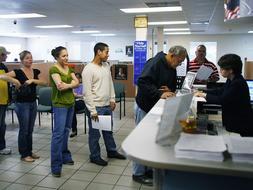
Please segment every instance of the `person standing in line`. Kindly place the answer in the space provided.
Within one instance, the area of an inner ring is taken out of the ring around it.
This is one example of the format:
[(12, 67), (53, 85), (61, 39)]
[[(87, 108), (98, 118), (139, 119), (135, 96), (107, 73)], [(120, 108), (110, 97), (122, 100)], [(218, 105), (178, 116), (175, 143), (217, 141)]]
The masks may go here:
[(209, 77), (208, 80), (199, 80), (195, 79), (195, 83), (206, 84), (208, 82), (215, 82), (219, 80), (219, 74), (216, 66), (211, 62), (206, 59), (206, 47), (204, 45), (201, 45), (197, 46), (195, 53), (196, 54), (196, 58), (194, 60), (190, 61), (188, 66), (187, 71), (198, 72), (198, 71), (202, 65), (203, 65), (212, 69), (213, 71)]
[(16, 69), (6, 74), (6, 75), (8, 81), (8, 77), (15, 78), (17, 81), (14, 83), (16, 84), (20, 83), (21, 84), (20, 88), (16, 90), (15, 111), (18, 118), (19, 123), (18, 146), (19, 152), (21, 155), (21, 160), (25, 162), (33, 162), (41, 157), (32, 152), (32, 148), (33, 140), (32, 141), (33, 130), (36, 118), (37, 113), (36, 92), (36, 85), (46, 85), (47, 83), (39, 78), (40, 70), (32, 68), (33, 59), (31, 52), (25, 50), (19, 53), (22, 66), (22, 69)]
[[(187, 55), (187, 52), (185, 48), (181, 46), (174, 46), (169, 49), (168, 55), (163, 52), (160, 52), (154, 57), (148, 60), (145, 65), (141, 75), (137, 81), (137, 92), (135, 110), (135, 121), (136, 127), (139, 123), (152, 108), (160, 99), (166, 99), (175, 96), (176, 84), (176, 78), (177, 76), (176, 71), (176, 67), (179, 66), (183, 62)], [(139, 183), (147, 185), (152, 186), (153, 182), (153, 174), (152, 169), (140, 164), (133, 162), (133, 174), (132, 176), (133, 180)]]
[(75, 163), (72, 159), (71, 153), (68, 149), (68, 139), (71, 128), (73, 118), (75, 98), (74, 99), (73, 88), (77, 87), (79, 83), (77, 79), (73, 70), (68, 67), (68, 53), (66, 47), (58, 46), (50, 52), (57, 62), (50, 68), (49, 73), (50, 83), (52, 87), (52, 99), (54, 118), (54, 126), (52, 135), (51, 146), (51, 172), (54, 177), (61, 177), (62, 164), (72, 165)]
[[(90, 113), (90, 117), (88, 118), (89, 130), (89, 140), (90, 158), (90, 162), (98, 165), (105, 166), (109, 163), (101, 158), (99, 142), (100, 136), (101, 136), (99, 130), (92, 127), (92, 120), (99, 123), (99, 115), (111, 115), (112, 119), (112, 112), (116, 106), (115, 99), (115, 95), (114, 88), (111, 76), (110, 67), (108, 63), (106, 62), (109, 56), (109, 48), (107, 44), (99, 42), (94, 47), (94, 58), (92, 62), (86, 65), (82, 73), (83, 82), (85, 89), (84, 97), (85, 103)], [(117, 151), (112, 131), (102, 131), (103, 136), (106, 148), (108, 158), (127, 159), (122, 155)]]
[[(7, 82), (3, 80), (0, 80), (0, 95), (1, 95), (0, 102), (0, 155), (6, 155), (11, 154), (11, 150), (10, 148), (6, 148), (5, 135), (6, 129), (6, 125), (5, 121), (6, 111), (9, 101), (9, 86)], [(3, 62), (5, 62), (7, 58), (7, 55), (10, 54), (3, 46), (0, 46), (0, 79), (2, 78), (5, 73), (8, 73), (8, 69)], [(14, 82), (12, 81), (7, 81), (10, 82)], [(13, 79), (8, 79), (11, 80)]]

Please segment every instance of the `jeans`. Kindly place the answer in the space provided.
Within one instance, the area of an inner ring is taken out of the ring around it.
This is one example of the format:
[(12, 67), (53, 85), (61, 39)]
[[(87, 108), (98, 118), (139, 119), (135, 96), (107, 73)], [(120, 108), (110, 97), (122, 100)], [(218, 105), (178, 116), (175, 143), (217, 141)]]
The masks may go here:
[[(133, 168), (133, 175), (140, 176), (140, 175), (144, 175), (147, 169), (146, 170), (146, 166), (139, 164), (135, 162), (132, 162)], [(139, 108), (137, 104), (135, 102), (135, 125), (137, 126), (142, 119), (144, 118), (147, 113), (145, 112), (140, 108)]]
[(21, 156), (21, 158), (24, 158), (32, 155), (32, 146), (33, 142), (32, 135), (37, 113), (37, 105), (35, 101), (33, 102), (26, 102), (22, 103), (18, 102), (15, 103), (15, 110), (19, 123), (18, 145), (19, 152)]
[[(100, 151), (99, 140), (101, 136), (99, 130), (97, 129), (93, 129), (92, 126), (91, 118), (89, 117), (88, 121), (89, 129), (89, 140), (90, 158), (92, 160), (96, 160), (101, 158)], [(116, 151), (116, 145), (113, 136), (113, 132), (111, 131), (102, 131), (102, 133), (104, 140), (106, 148), (107, 153)], [(110, 106), (105, 106), (103, 107), (96, 107), (96, 108), (98, 115), (111, 115), (112, 118), (112, 112)], [(113, 121), (112, 124), (113, 126)]]
[(7, 105), (0, 105), (0, 150), (1, 150), (6, 148), (5, 136), (6, 128), (5, 118), (6, 114)]
[(74, 110), (73, 106), (69, 108), (63, 107), (53, 107), (54, 119), (54, 127), (52, 135), (51, 146), (51, 169), (52, 173), (60, 173), (62, 168), (62, 164), (73, 160), (70, 152), (68, 149), (68, 141), (69, 133), (71, 128)]

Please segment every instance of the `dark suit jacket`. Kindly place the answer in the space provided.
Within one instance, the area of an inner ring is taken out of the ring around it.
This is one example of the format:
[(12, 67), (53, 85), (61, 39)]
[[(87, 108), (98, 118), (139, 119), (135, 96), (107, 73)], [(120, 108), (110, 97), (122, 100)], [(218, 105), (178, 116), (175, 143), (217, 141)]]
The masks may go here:
[(210, 103), (220, 104), (222, 107), (222, 118), (223, 124), (227, 131), (239, 133), (242, 136), (253, 136), (253, 113), (252, 108), (250, 102), (249, 90), (246, 82), (242, 75), (236, 75), (232, 81), (227, 79), (226, 83), (223, 88), (219, 90), (209, 91), (207, 93), (206, 100)]

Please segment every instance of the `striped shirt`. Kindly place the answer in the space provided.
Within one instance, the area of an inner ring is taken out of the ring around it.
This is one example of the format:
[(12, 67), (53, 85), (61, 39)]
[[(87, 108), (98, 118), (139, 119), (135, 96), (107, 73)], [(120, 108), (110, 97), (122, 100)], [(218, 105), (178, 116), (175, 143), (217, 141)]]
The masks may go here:
[[(211, 62), (206, 59), (205, 58), (205, 63), (204, 61), (203, 65), (208, 67), (212, 69), (213, 71), (211, 75), (209, 76), (209, 80), (214, 81), (218, 81), (219, 79), (219, 74), (216, 66)], [(190, 61), (188, 66), (187, 71), (197, 72), (202, 65), (203, 64), (198, 64), (195, 58), (194, 60)]]

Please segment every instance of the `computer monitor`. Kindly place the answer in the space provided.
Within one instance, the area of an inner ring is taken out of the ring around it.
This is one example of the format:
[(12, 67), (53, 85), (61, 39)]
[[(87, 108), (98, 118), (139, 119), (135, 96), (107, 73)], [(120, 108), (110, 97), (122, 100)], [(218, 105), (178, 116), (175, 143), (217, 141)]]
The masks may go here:
[(246, 80), (247, 83), (249, 88), (250, 98), (251, 103), (253, 103), (253, 80)]

